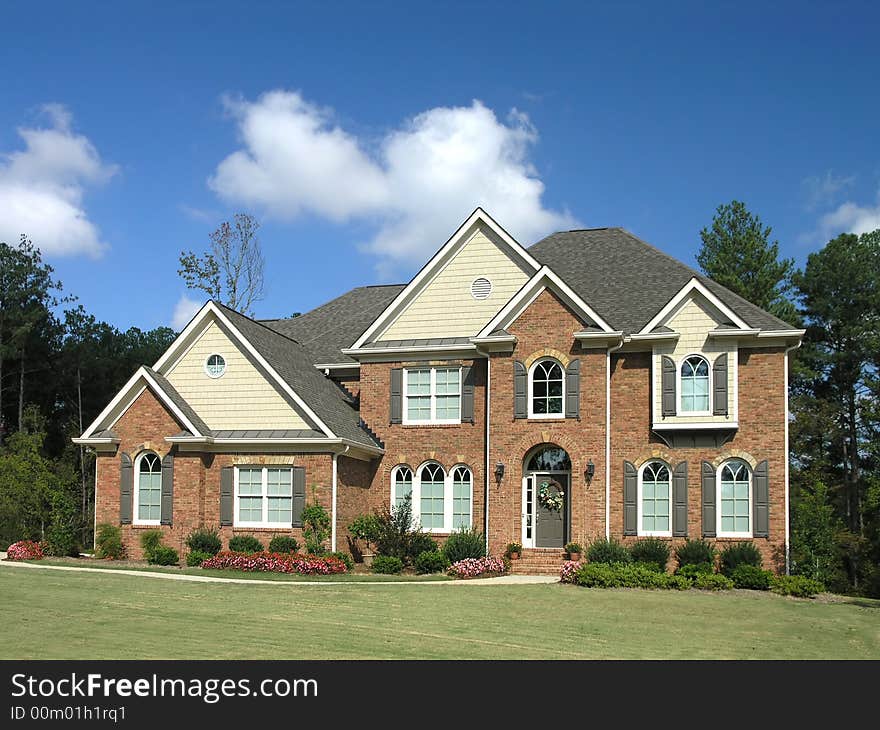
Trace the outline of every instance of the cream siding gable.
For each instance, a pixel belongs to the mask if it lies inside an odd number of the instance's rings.
[[[736,422],[738,410],[737,401],[737,362],[738,352],[736,343],[728,339],[709,337],[709,332],[728,319],[703,296],[696,292],[683,301],[682,305],[662,323],[680,335],[677,341],[655,346],[653,352],[653,423],[673,424],[712,423],[724,424]],[[727,372],[728,416],[702,415],[682,415],[661,417],[662,371],[661,360],[664,355],[672,357],[678,371],[686,357],[693,354],[703,354],[710,363],[710,410],[713,385],[711,367],[717,357],[725,352],[729,355]],[[678,408],[680,408],[680,387],[677,379],[676,395]]]
[[[448,337],[467,337],[475,335],[517,292],[531,276],[479,228],[467,241],[443,269],[435,276],[387,329],[376,339],[380,341]],[[474,299],[471,294],[471,283],[479,277],[488,278],[492,285],[491,294],[485,299]]]
[[[273,429],[308,429],[312,428],[246,356],[214,319],[207,327],[190,348],[173,366],[165,377],[212,430]],[[221,354],[226,362],[226,372],[219,378],[209,378],[204,367],[206,359],[213,353]]]

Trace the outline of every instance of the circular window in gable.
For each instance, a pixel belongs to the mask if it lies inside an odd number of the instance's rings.
[[[492,291],[492,285],[491,281],[484,277],[479,277],[472,282],[471,287],[471,294],[474,299],[481,300],[487,299],[490,295]]]
[[[220,354],[212,354],[205,360],[205,371],[208,376],[212,378],[219,378],[225,373],[226,367],[225,359]]]

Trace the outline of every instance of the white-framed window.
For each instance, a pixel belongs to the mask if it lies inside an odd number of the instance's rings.
[[[535,362],[530,369],[529,376],[529,418],[564,418],[564,396],[565,380],[563,367],[556,359],[546,358]]]
[[[241,466],[235,468],[234,491],[234,525],[238,527],[288,527],[292,525],[293,470],[289,467],[261,466]]]
[[[453,424],[460,423],[461,415],[461,368],[455,367],[406,368],[403,373],[404,405],[403,424]]]
[[[752,537],[752,470],[746,462],[737,459],[724,462],[719,468],[717,476],[717,498],[716,502],[717,520],[717,537]]]
[[[161,458],[153,452],[147,451],[137,456],[134,466],[135,476],[134,493],[134,501],[135,509],[133,523],[143,525],[159,525],[161,516]]]
[[[684,359],[679,367],[679,413],[695,415],[706,415],[710,413],[710,368],[708,360],[700,355],[690,355]]]
[[[217,353],[213,353],[206,358],[204,366],[205,372],[208,376],[215,379],[220,377],[226,372],[226,362],[224,357]]]
[[[398,465],[391,471],[391,505],[393,509],[403,502],[407,495],[411,495],[413,519],[426,532],[446,533],[472,526],[473,474],[467,466],[457,465],[448,472],[438,462],[425,462],[414,473],[408,465]]]
[[[639,469],[638,492],[638,534],[645,536],[671,537],[671,473],[669,468],[665,463],[658,461],[649,461]]]

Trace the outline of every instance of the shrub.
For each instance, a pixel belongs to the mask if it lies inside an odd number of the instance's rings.
[[[692,581],[688,578],[679,574],[674,574],[672,575],[666,575],[666,588],[674,590],[689,590],[692,586]]]
[[[778,576],[774,576],[771,581],[771,590],[775,593],[782,595],[792,596],[806,598],[810,598],[825,591],[825,587],[820,581],[804,576],[791,576],[782,575]]]
[[[351,535],[356,539],[364,540],[368,544],[374,544],[378,537],[380,529],[380,518],[374,514],[367,514],[359,516],[348,525],[348,529]]]
[[[271,572],[308,575],[325,575],[346,573],[346,567],[342,561],[334,557],[305,556],[296,554],[285,555],[263,552],[246,555],[234,552],[221,552],[202,563],[202,568],[223,569],[230,569],[251,572]]]
[[[296,553],[299,549],[299,542],[294,538],[289,536],[277,535],[270,540],[268,548],[268,552],[273,553]]]
[[[331,552],[326,556],[340,560],[345,566],[348,572],[352,571],[354,567],[354,561],[352,557],[349,553],[343,552]]]
[[[654,567],[643,564],[629,564],[619,563],[588,563],[581,566],[575,573],[575,583],[584,587],[615,588],[636,588],[661,589],[670,587],[669,575],[657,571]]]
[[[564,562],[560,572],[560,583],[575,583],[575,576],[577,571],[584,563],[580,561],[568,561]]]
[[[307,553],[315,555],[321,555],[325,552],[324,543],[331,535],[331,519],[325,508],[316,501],[304,508],[302,514],[303,532]]]
[[[693,587],[702,590],[708,590],[712,591],[723,590],[731,590],[734,586],[733,582],[725,576],[720,574],[702,572],[697,574],[693,581]]]
[[[213,554],[204,551],[196,550],[192,550],[187,554],[186,563],[188,567],[199,567],[204,561],[213,557]]]
[[[641,539],[632,544],[629,550],[633,563],[643,564],[655,567],[661,572],[666,572],[670,551],[668,543],[657,538],[652,537]]]
[[[177,550],[172,547],[159,544],[153,549],[151,556],[148,560],[149,564],[162,565],[175,565],[179,564],[179,555]]]
[[[255,553],[259,553],[264,551],[264,546],[257,538],[250,535],[237,535],[229,539],[229,551],[234,552],[250,554]]]
[[[140,542],[143,552],[144,557],[148,563],[154,563],[153,558],[156,550],[161,546],[162,536],[161,530],[156,529],[152,529],[141,533]]]
[[[448,570],[448,574],[456,578],[470,578],[500,575],[507,571],[507,565],[502,558],[482,556],[483,557],[466,558],[452,563]]]
[[[398,574],[403,570],[404,564],[400,557],[385,555],[378,555],[373,559],[372,566],[372,572],[380,574]]]
[[[97,526],[95,543],[96,549],[96,557],[103,559],[117,560],[126,558],[126,550],[122,541],[120,527],[106,523],[102,523]]]
[[[461,528],[448,537],[442,549],[452,565],[467,559],[477,559],[486,557],[485,536],[475,528]]]
[[[614,539],[607,540],[603,538],[592,542],[587,551],[587,558],[589,562],[606,564],[615,563],[627,563],[631,560],[630,555],[626,548]]]
[[[564,551],[568,554],[576,553],[581,554],[583,553],[583,548],[579,543],[575,542],[570,542],[565,544]]]
[[[762,566],[762,559],[761,554],[757,547],[750,541],[732,544],[724,548],[720,555],[720,572],[728,577],[732,577],[732,573],[738,566],[743,565],[752,566],[760,569]]]
[[[405,563],[411,563],[419,553],[430,548],[430,544],[425,540],[426,535],[418,528],[413,527],[414,522],[412,512],[411,495],[407,495],[405,499],[391,510],[386,510],[377,516],[377,530],[375,544],[377,551],[380,555],[396,557]],[[423,548],[418,552],[414,552],[414,545]]]
[[[426,551],[419,554],[415,561],[415,566],[417,573],[422,574],[436,573],[446,571],[450,566],[450,562],[447,556],[441,551],[433,550],[435,551]]]
[[[696,579],[699,575],[706,574],[714,574],[714,566],[710,563],[692,563],[679,568],[675,573],[690,580]]]
[[[215,555],[222,549],[222,545],[218,530],[214,528],[210,528],[202,526],[191,531],[185,541],[186,546],[193,552],[206,553],[210,555]]]
[[[7,551],[7,560],[13,561],[26,560],[38,560],[43,558],[43,550],[41,545],[37,542],[30,540],[21,540],[8,546]]]
[[[429,552],[437,552],[439,548],[437,542],[426,533],[422,532],[415,532],[412,536],[408,550],[407,556],[410,560],[407,562],[414,562],[422,553]]]
[[[708,563],[714,565],[715,561],[716,551],[714,547],[706,541],[701,539],[686,539],[684,543],[675,549],[675,553],[679,568],[688,565]]]
[[[739,564],[729,575],[736,588],[769,591],[773,574],[753,565],[743,564]]]
[[[509,556],[513,553],[517,553],[522,554],[522,545],[517,542],[511,542],[506,546],[505,556]]]
[[[59,518],[51,524],[46,533],[44,554],[55,556],[70,556],[77,557],[80,552],[80,545],[78,537],[79,530],[71,519]]]

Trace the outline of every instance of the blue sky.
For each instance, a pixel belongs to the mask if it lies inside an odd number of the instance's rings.
[[[704,226],[719,203],[741,198],[772,227],[784,253],[800,262],[832,235],[880,227],[879,55],[876,36],[880,12],[876,3],[350,3],[215,3],[17,3],[4,8],[5,37],[0,49],[0,238],[12,240],[25,231],[42,248],[64,284],[93,314],[120,327],[170,324],[188,310],[187,293],[175,270],[181,248],[205,249],[210,231],[236,210],[257,214],[267,266],[266,298],[256,305],[257,316],[272,317],[309,309],[356,285],[407,280],[479,203],[526,245],[560,228],[620,225],[691,264]]]

